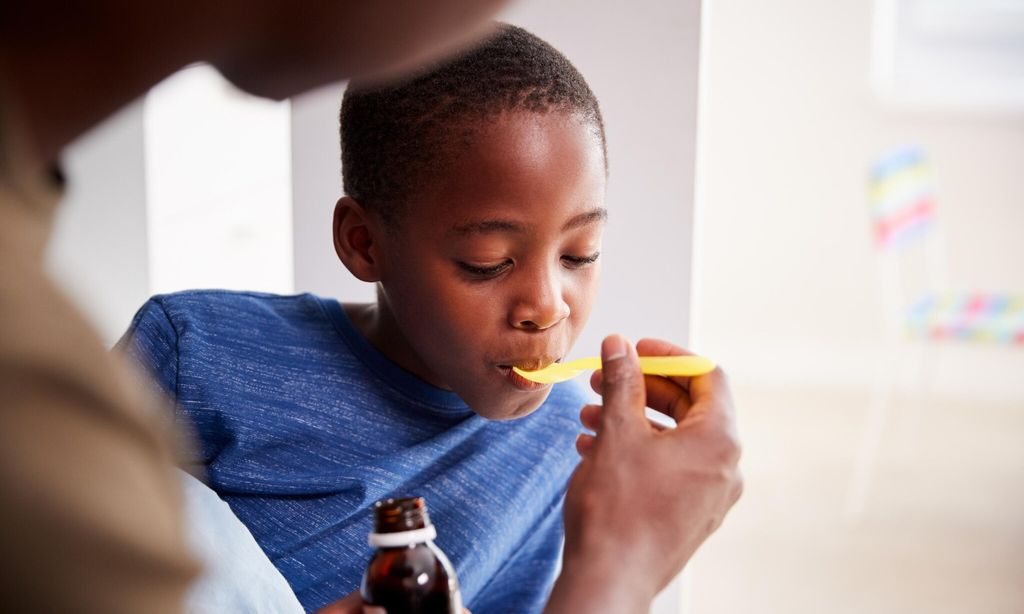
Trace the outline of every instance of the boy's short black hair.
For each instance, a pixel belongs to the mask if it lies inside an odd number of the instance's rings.
[[[598,101],[578,70],[557,50],[523,28],[499,23],[494,34],[454,59],[439,63],[398,84],[379,85],[351,82],[342,100],[340,124],[344,192],[363,206],[378,213],[386,222],[395,223],[405,200],[433,173],[443,169],[446,152],[472,134],[473,122],[505,112],[520,111],[541,113],[560,112],[575,115],[594,128],[607,161],[604,128]]]

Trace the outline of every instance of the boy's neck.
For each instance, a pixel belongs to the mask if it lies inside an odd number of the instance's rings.
[[[377,303],[361,304],[343,304],[342,306],[355,329],[377,350],[394,363],[433,386],[446,390],[451,390],[443,381],[429,370],[409,343],[397,323],[384,298],[379,295]]]

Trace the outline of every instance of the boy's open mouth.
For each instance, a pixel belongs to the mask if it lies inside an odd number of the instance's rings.
[[[555,362],[561,362],[561,357],[553,360],[547,359],[540,359],[520,360],[510,361],[510,364],[499,364],[498,368],[511,385],[520,390],[527,391],[535,391],[550,386],[550,384],[542,384],[525,379],[513,370],[513,366],[526,371],[532,371],[541,369]]]

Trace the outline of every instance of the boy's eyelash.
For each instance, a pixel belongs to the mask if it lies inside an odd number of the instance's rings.
[[[489,267],[481,267],[463,262],[458,262],[458,266],[472,275],[483,278],[493,277],[499,274],[508,268],[512,264],[511,261],[506,261],[497,265]]]
[[[475,277],[482,278],[493,278],[505,271],[513,264],[509,260],[494,266],[483,267],[464,262],[457,262],[458,266],[466,272]],[[582,267],[596,262],[600,256],[600,252],[596,252],[589,256],[576,256],[566,255],[562,256],[563,260],[569,263],[575,268]]]
[[[589,256],[579,257],[581,256],[571,256],[567,255],[562,257],[565,260],[569,262],[574,266],[584,266],[596,262],[600,256],[600,252],[596,252]]]

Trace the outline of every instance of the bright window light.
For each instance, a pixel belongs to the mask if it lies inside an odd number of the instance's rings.
[[[972,111],[1018,111],[1024,108],[1024,0],[875,0],[872,71],[874,89],[881,100],[894,105]]]
[[[293,289],[289,104],[256,98],[236,89],[208,65],[196,65],[179,72],[153,89],[145,100],[145,143],[151,292],[158,293],[193,288],[224,288],[286,293]]]

